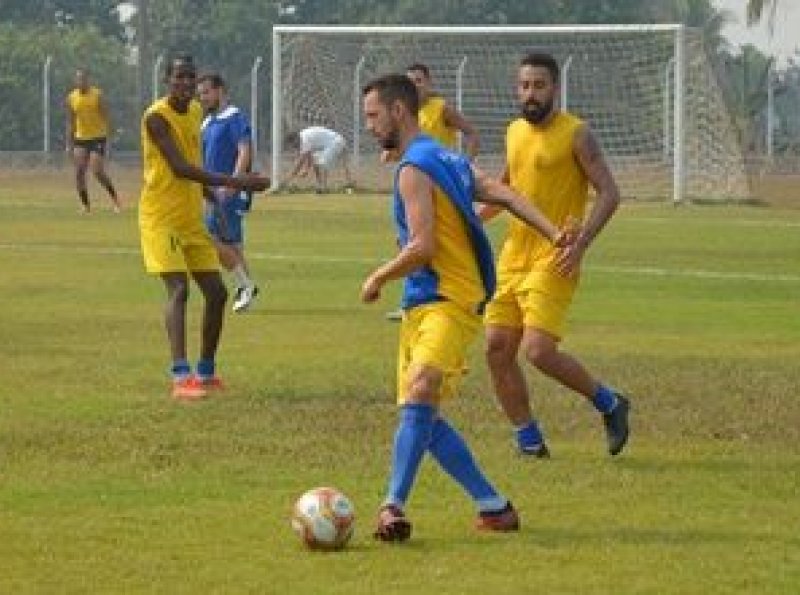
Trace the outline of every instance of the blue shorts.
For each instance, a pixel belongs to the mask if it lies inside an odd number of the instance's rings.
[[[243,215],[250,210],[251,201],[245,193],[240,193],[231,197],[219,199],[218,203],[207,203],[205,218],[205,224],[210,234],[220,242],[228,244],[243,244]]]

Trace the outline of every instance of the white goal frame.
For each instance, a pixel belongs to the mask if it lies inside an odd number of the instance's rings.
[[[665,66],[665,81],[672,80],[672,102],[668,87],[664,93],[665,134],[671,133],[671,138],[664,137],[665,151],[672,150],[672,202],[679,203],[684,200],[686,183],[686,142],[685,119],[686,87],[686,27],[680,24],[655,24],[645,25],[631,24],[627,25],[560,25],[536,26],[314,26],[275,25],[272,32],[272,111],[271,154],[272,188],[276,189],[280,185],[282,145],[283,141],[282,118],[282,52],[283,36],[293,33],[339,35],[378,34],[403,34],[419,36],[433,36],[468,35],[489,37],[508,33],[521,34],[541,34],[554,33],[582,35],[600,33],[627,33],[670,32],[674,35],[673,54],[669,64]],[[363,63],[363,56],[352,75],[354,103],[353,107],[354,129],[360,127],[360,68]],[[359,135],[356,129],[352,148],[353,166],[357,172],[360,158]],[[562,82],[562,103],[567,100],[568,79]],[[671,132],[666,122],[666,115],[670,110],[672,114]],[[563,69],[566,76],[569,66],[568,62]]]

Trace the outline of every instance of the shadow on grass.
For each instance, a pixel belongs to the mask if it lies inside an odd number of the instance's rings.
[[[295,316],[318,316],[322,317],[346,314],[346,315],[351,316],[355,314],[364,313],[364,309],[357,307],[337,307],[300,308],[282,308],[256,309],[250,310],[243,316],[252,317],[272,317]]]

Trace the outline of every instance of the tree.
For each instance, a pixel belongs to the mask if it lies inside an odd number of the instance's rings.
[[[46,0],[35,2],[28,0],[3,0],[0,4],[0,22],[13,24],[18,26],[35,25],[52,26],[63,28],[92,25],[100,31],[101,35],[114,37],[120,40],[124,39],[124,29],[120,21],[118,10],[121,0],[83,0],[79,2],[72,0]]]
[[[768,12],[769,14],[769,25],[771,30],[773,28],[776,9],[778,4],[777,0],[748,0],[746,11],[748,25],[753,25],[759,22],[764,14]]]
[[[63,101],[72,84],[76,67],[89,67],[93,80],[102,87],[108,99],[114,129],[120,129],[131,147],[138,133],[138,124],[130,121],[129,99],[132,95],[130,67],[125,61],[126,49],[121,42],[111,41],[92,26],[71,26],[66,31],[50,26],[18,26],[0,23],[0,150],[29,150],[41,148],[43,135],[42,124],[42,68],[47,56],[52,56],[53,62],[51,70],[50,133],[53,149],[63,146],[65,125]]]

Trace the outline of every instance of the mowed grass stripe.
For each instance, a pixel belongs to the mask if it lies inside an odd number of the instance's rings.
[[[588,273],[604,273],[663,277],[668,276],[698,278],[702,279],[789,283],[800,283],[800,276],[787,274],[769,274],[746,272],[730,272],[684,269],[673,269],[654,267],[638,267],[587,265],[584,270]],[[71,245],[25,243],[21,244],[0,243],[0,250],[33,252],[61,252],[68,249],[71,254],[140,256],[140,251],[132,248],[92,247],[78,247]],[[335,257],[316,255],[290,254],[267,254],[248,250],[247,258],[253,260],[324,263],[361,264],[373,264],[380,261],[374,258]]]

